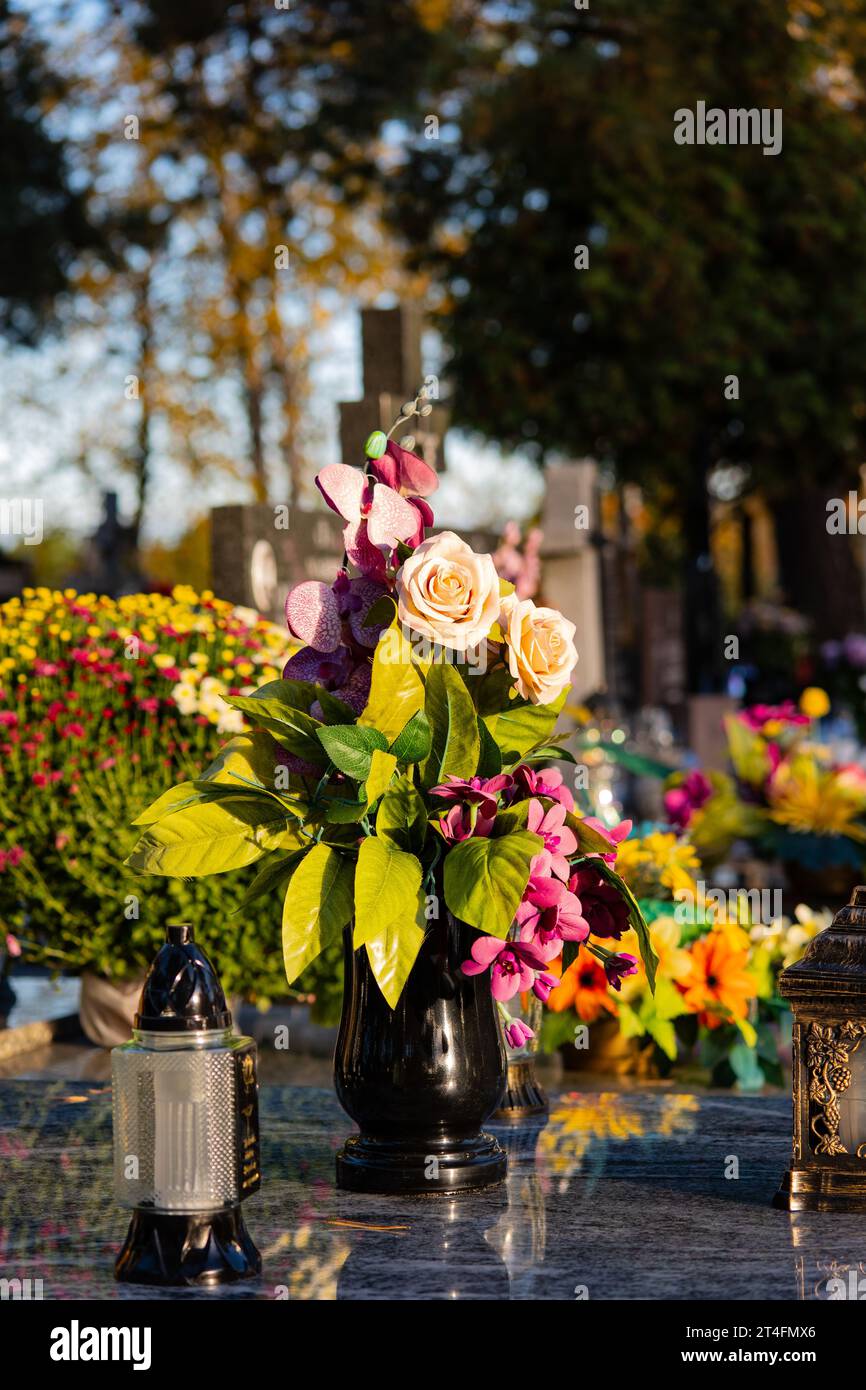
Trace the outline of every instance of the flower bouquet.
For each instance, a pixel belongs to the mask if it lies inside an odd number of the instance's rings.
[[[254,727],[230,741],[205,775],[173,787],[137,818],[143,832],[129,862],[140,871],[185,877],[225,872],[263,860],[246,902],[282,895],[283,953],[288,980],[294,981],[321,950],[343,938],[345,950],[344,1005],[335,1065],[337,1096],[361,1129],[337,1157],[341,1185],[371,1191],[451,1191],[499,1180],[505,1156],[480,1128],[499,1103],[504,1084],[504,1053],[497,1009],[519,993],[545,998],[557,981],[549,966],[558,957],[589,953],[616,980],[636,965],[595,938],[580,897],[580,877],[587,865],[629,916],[650,981],[655,962],[639,907],[613,866],[616,844],[600,825],[577,816],[559,780],[538,769],[565,756],[553,731],[577,659],[573,627],[560,613],[517,597],[499,577],[491,557],[475,553],[453,531],[427,537],[436,473],[406,448],[378,430],[367,440],[365,468],[329,465],[316,478],[324,499],[344,520],[345,560],[332,586],[312,580],[294,587],[285,603],[288,627],[303,648],[288,660],[281,679],[227,702]],[[526,1036],[526,1024],[507,1016],[511,1043]],[[422,392],[397,423],[428,410]]]
[[[790,1037],[789,1012],[776,987],[781,969],[799,959],[812,937],[827,926],[833,914],[798,905],[792,921],[781,916],[765,924],[751,922],[749,893],[703,891],[696,878],[701,863],[687,836],[656,830],[626,840],[619,849],[616,867],[636,896],[646,920],[657,964],[652,990],[641,961],[617,991],[586,956],[567,969],[550,995],[543,1033],[544,1046],[557,1047],[583,1035],[587,1052],[575,1051],[575,1058],[591,1069],[646,1075],[688,1070],[695,1079],[747,1089],[783,1083],[780,1049]],[[609,929],[619,952],[637,952],[637,940],[622,912],[614,913]],[[584,889],[581,896],[585,911],[592,915],[591,895]]]
[[[735,838],[749,839],[765,856],[782,860],[796,876],[805,871],[842,871],[841,893],[847,897],[847,880],[857,873],[866,856],[866,773],[859,764],[834,764],[827,749],[814,740],[815,722],[830,708],[825,694],[816,688],[804,691],[798,708],[791,700],[777,706],[755,705],[726,718],[725,724],[734,778],[720,772],[696,772],[674,776],[665,797],[666,812],[675,826],[688,832],[705,865],[723,858]]]

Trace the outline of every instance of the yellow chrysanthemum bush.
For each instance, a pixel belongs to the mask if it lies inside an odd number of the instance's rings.
[[[254,613],[181,585],[168,594],[135,594],[117,599],[70,590],[29,589],[0,607],[0,921],[10,954],[67,971],[89,970],[119,980],[141,974],[164,936],[167,920],[193,916],[217,962],[227,989],[263,999],[287,993],[279,954],[279,921],[257,904],[254,914],[243,910],[244,883],[226,879],[143,879],[122,864],[137,833],[123,830],[130,806],[145,807],[172,777],[196,779],[212,764],[226,733],[242,734],[244,718],[226,702],[278,677],[293,647],[283,630]]]

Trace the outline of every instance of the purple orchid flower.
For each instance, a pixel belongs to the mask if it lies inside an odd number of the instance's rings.
[[[638,963],[635,957],[626,953],[607,955],[604,961],[604,970],[609,985],[617,991],[621,990],[621,980],[636,973]]]

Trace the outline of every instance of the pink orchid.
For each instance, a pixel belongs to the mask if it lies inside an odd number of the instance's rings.
[[[515,1050],[522,1048],[526,1042],[535,1037],[534,1031],[520,1019],[514,1019],[505,1028],[505,1036],[510,1047]]]
[[[486,837],[490,835],[493,825],[493,820],[484,816],[476,806],[462,805],[455,805],[438,821],[431,821],[432,825],[439,830],[443,838],[449,843],[457,843],[473,836]]]
[[[393,489],[407,500],[416,513],[416,531],[406,541],[413,549],[423,541],[426,528],[433,524],[434,516],[432,509],[424,499],[439,486],[436,471],[421,459],[389,439],[385,454],[379,459],[368,463],[369,470],[380,483]]]
[[[541,836],[544,842],[544,854],[548,857],[545,861],[550,871],[562,880],[567,879],[570,871],[568,857],[577,851],[578,843],[573,832],[565,824],[566,808],[558,804],[545,811],[540,801],[533,799],[529,804],[526,829]]]
[[[369,463],[369,468],[379,482],[399,492],[401,496],[408,498],[425,498],[437,489],[439,480],[436,471],[418,456],[404,449],[392,440],[388,440],[384,456]]]
[[[609,864],[615,863],[618,845],[631,833],[634,822],[630,819],[622,820],[614,827],[607,826],[600,819],[593,817],[585,817],[582,822],[608,840],[611,845],[611,851],[606,853],[589,853],[586,858],[600,858]]]
[[[476,939],[471,948],[471,959],[463,962],[461,968],[464,974],[470,976],[481,974],[491,967],[491,992],[498,1001],[505,1002],[519,992],[526,992],[533,987],[536,971],[542,969],[546,961],[537,949],[527,944],[504,940],[491,936],[481,936]]]
[[[558,986],[560,982],[556,977],[548,973],[539,973],[536,977],[533,987],[533,992],[542,1004],[546,1004],[550,994],[554,988]]]
[[[316,483],[329,506],[347,522],[343,532],[344,545],[348,557],[366,577],[382,580],[386,571],[385,553],[394,550],[400,541],[407,542],[417,535],[419,524],[419,511],[391,487],[347,465],[333,464],[322,469],[316,477]]]
[[[563,940],[583,942],[590,934],[590,924],[583,916],[581,902],[558,878],[531,877],[515,916],[521,942],[533,944],[547,962],[560,954]]]
[[[536,770],[522,763],[513,772],[514,792],[510,800],[521,800],[533,795],[546,797],[563,805],[568,812],[575,811],[574,797],[568,787],[564,785],[563,775],[557,768],[549,767]]]
[[[511,778],[507,773],[486,779],[475,776],[466,780],[449,773],[446,783],[433,786],[430,793],[452,804],[464,803],[478,805],[485,818],[493,818],[497,810],[497,797],[511,786]]]

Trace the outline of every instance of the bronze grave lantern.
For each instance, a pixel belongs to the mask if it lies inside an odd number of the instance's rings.
[[[866,886],[859,886],[828,928],[813,938],[802,958],[781,973],[779,989],[793,1010],[793,1136],[791,1168],[783,1177],[773,1205],[792,1211],[866,1211]]]

